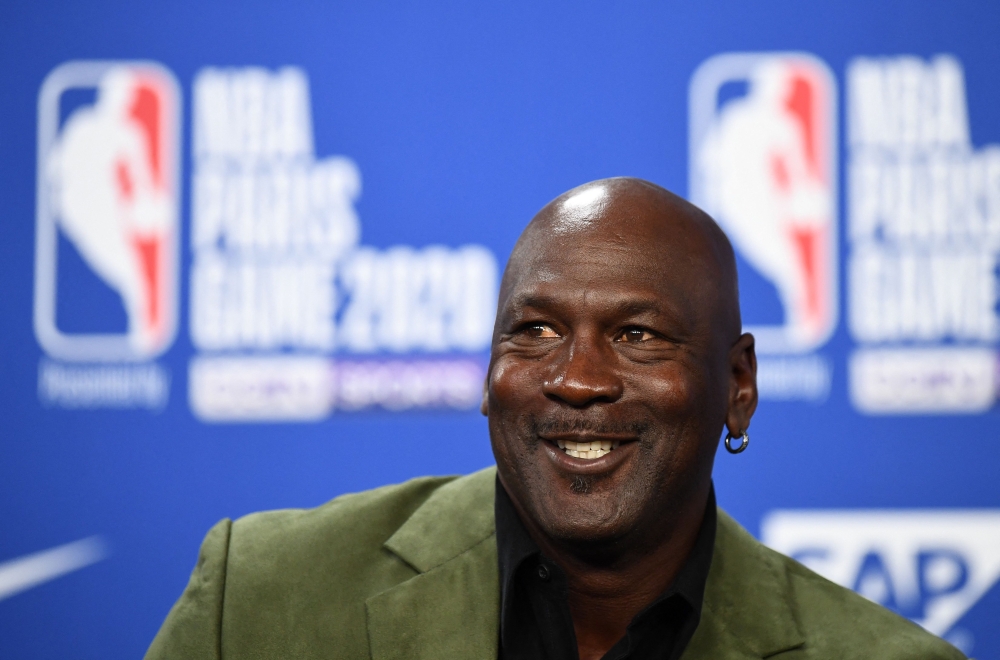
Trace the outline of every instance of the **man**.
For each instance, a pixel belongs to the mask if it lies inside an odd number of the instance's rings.
[[[734,256],[727,238],[707,215],[669,192],[642,180],[623,178],[588,183],[555,199],[534,218],[516,245],[503,277],[483,405],[498,467],[457,479],[424,479],[339,498],[315,510],[268,512],[220,523],[208,533],[189,585],[154,641],[146,658],[360,658],[647,659],[796,658],[960,659],[961,653],[914,625],[761,546],[715,505],[710,473],[722,429],[742,447],[757,400],[754,337],[741,333]]]

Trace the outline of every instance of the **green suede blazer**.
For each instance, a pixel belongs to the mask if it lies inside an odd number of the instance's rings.
[[[462,478],[423,478],[362,493],[342,496],[316,509],[266,512],[216,524],[206,537],[190,581],[147,652],[146,660],[229,660],[352,659],[397,660],[496,659],[499,633],[499,578],[494,523],[495,467]],[[720,509],[714,551],[700,623],[682,659],[761,659],[962,659],[962,653],[913,624],[824,579],[794,561],[762,546]]]

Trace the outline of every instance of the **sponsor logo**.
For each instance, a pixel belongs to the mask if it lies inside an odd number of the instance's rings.
[[[765,544],[801,562],[821,575],[913,620],[931,632],[946,637],[969,652],[969,632],[954,630],[955,624],[1000,579],[1000,511],[992,510],[858,510],[852,511],[774,511],[762,523],[762,539]]]
[[[160,66],[144,62],[70,62],[52,71],[42,85],[39,102],[38,185],[35,307],[35,328],[38,341],[52,358],[74,361],[107,361],[144,360],[160,355],[172,342],[176,328],[178,213],[179,94],[172,75]],[[59,237],[64,238],[91,271],[122,300],[127,325],[119,332],[74,332],[61,329],[57,315],[59,287]],[[69,92],[91,91],[94,102],[79,105],[61,117]]]
[[[769,359],[766,355],[801,355],[821,347],[830,337],[837,324],[837,271],[836,88],[827,66],[811,55],[800,53],[719,54],[701,65],[692,78],[690,93],[690,193],[692,201],[713,215],[730,237],[739,255],[775,289],[784,315],[781,322],[746,326],[756,336],[758,352],[765,356],[760,363],[762,396],[775,399],[790,398],[823,399],[829,392],[830,367],[826,359],[812,357]]]
[[[48,405],[73,408],[163,408],[169,393],[169,372],[151,361],[170,347],[176,334],[179,224],[179,143],[180,97],[174,77],[160,65],[149,62],[107,61],[74,61],[59,66],[46,77],[39,94],[34,324],[37,340],[48,356],[39,363],[38,397]],[[111,303],[93,306],[94,300]]]
[[[935,414],[976,413],[989,409],[996,401],[996,352],[991,349],[950,346],[934,348],[889,348],[856,350],[849,358],[850,391],[854,405],[860,411],[871,414]]]
[[[107,557],[108,550],[102,538],[98,536],[94,536],[21,557],[0,562],[0,601],[101,561]]]
[[[691,86],[692,146],[691,197],[721,224],[742,256],[776,287],[784,309],[784,324],[752,328],[762,352],[807,352],[826,342],[836,324],[836,194],[834,130],[835,87],[827,67],[811,56],[800,54],[723,54],[706,61],[695,74]],[[720,98],[720,92],[730,83],[741,83],[746,93],[726,99]]]
[[[928,61],[911,56],[854,59],[847,70],[848,162],[849,330],[860,346],[850,359],[850,394],[856,408],[869,414],[978,413],[994,407],[997,396],[997,359],[995,344],[999,336],[997,269],[1000,250],[1000,145],[971,146],[963,69],[957,58],[943,54]]]
[[[473,409],[479,402],[493,323],[498,275],[494,254],[482,245],[378,248],[360,245],[361,225],[355,206],[363,188],[360,167],[347,156],[316,157],[314,150],[308,79],[303,70],[290,66],[276,71],[253,67],[201,70],[194,86],[194,175],[191,241],[194,259],[191,275],[191,338],[199,353],[190,363],[190,406],[202,421],[316,421],[337,410],[350,411],[376,407],[394,411],[418,408]]]

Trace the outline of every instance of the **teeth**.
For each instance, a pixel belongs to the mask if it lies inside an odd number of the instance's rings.
[[[620,445],[620,441],[609,441],[605,440],[601,441],[579,442],[557,440],[557,445],[569,455],[576,458],[591,459],[595,459],[605,455]]]

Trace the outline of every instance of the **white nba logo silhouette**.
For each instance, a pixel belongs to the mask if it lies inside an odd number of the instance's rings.
[[[827,341],[836,324],[836,192],[834,130],[835,86],[826,65],[804,53],[782,54],[726,54],[713,57],[701,65],[692,78],[690,94],[691,131],[690,168],[691,200],[713,215],[733,241],[735,249],[776,288],[785,312],[784,324],[745,328],[756,335],[758,352],[809,352]],[[720,92],[728,82],[746,85],[746,95],[720,103]]]
[[[56,68],[43,83],[39,103],[39,186],[36,267],[35,329],[40,343],[51,356],[73,360],[145,360],[164,351],[172,341],[176,326],[177,239],[178,91],[171,74],[152,63],[72,62]],[[68,334],[58,329],[55,317],[57,290],[57,227],[67,237],[90,268],[121,297],[128,321],[127,332],[119,334]],[[96,89],[95,103],[75,109],[59,128],[59,106],[62,95],[73,88]]]

